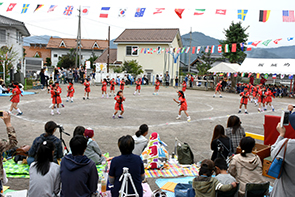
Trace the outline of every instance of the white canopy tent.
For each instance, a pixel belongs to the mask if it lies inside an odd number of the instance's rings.
[[[212,68],[207,71],[209,72],[213,72],[220,73],[218,72],[225,73],[233,73],[238,72],[240,65],[235,63],[228,63],[222,62],[218,64]]]
[[[239,66],[238,72],[255,73],[259,73],[278,74],[288,74],[294,75],[295,73],[295,59],[269,59],[251,58],[246,58],[240,67]]]

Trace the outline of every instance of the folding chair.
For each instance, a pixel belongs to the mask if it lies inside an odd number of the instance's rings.
[[[245,197],[264,197],[264,195],[268,195],[269,186],[270,182],[266,182],[262,183],[248,183],[246,184],[245,193]]]
[[[216,195],[216,197],[238,197],[238,193],[240,184],[238,183],[237,182],[237,186],[229,191],[225,192],[217,190],[215,193]]]

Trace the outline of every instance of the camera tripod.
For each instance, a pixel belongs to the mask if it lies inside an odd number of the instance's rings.
[[[61,125],[58,126],[60,134],[60,139],[62,143],[66,149],[67,153],[69,153],[69,151],[65,142],[63,138],[62,137],[62,133],[66,134],[66,135],[70,136],[70,134],[65,132],[63,126]]]
[[[135,186],[130,173],[128,172],[129,168],[125,167],[123,169],[123,173],[120,178],[119,181],[121,181],[123,177],[123,179],[122,184],[119,192],[119,196],[122,197],[132,196],[139,197],[139,194],[138,194]],[[128,179],[130,179],[131,184],[135,193],[136,194],[128,194]]]

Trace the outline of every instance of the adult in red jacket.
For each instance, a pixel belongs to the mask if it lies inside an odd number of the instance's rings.
[[[10,110],[9,112],[11,113],[13,109],[17,110],[18,114],[16,115],[19,116],[23,114],[23,113],[17,106],[20,101],[21,90],[20,90],[18,82],[14,82],[13,85],[12,95],[9,97],[11,97],[10,101],[12,102],[11,105]]]

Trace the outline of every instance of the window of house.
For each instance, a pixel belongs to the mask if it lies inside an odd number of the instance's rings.
[[[3,42],[1,43],[6,42],[6,30],[2,29],[0,29],[0,42]]]
[[[139,50],[138,46],[126,46],[126,55],[129,56],[138,56],[138,48]]]
[[[93,46],[93,48],[99,48],[98,44],[95,42]]]
[[[55,57],[55,58],[59,56],[56,54],[54,54],[53,57]]]
[[[64,42],[63,40],[62,42],[61,42],[59,47],[66,47],[65,43]]]

